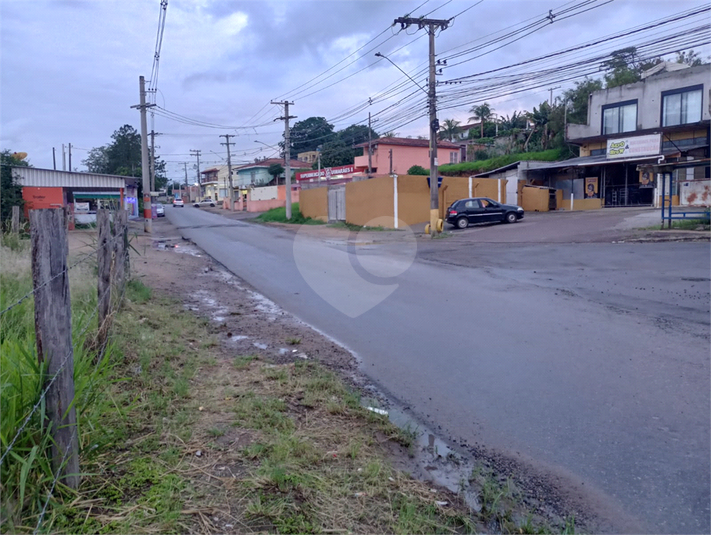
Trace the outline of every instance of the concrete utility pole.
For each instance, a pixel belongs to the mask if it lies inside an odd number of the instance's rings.
[[[63,142],[62,147],[62,170],[65,171],[66,171],[66,158],[65,145]]]
[[[291,219],[292,215],[291,186],[290,148],[290,137],[289,120],[297,116],[289,116],[289,105],[295,104],[286,100],[282,102],[277,102],[271,101],[271,104],[285,105],[285,115],[274,120],[285,120],[285,132],[284,136],[285,140],[285,163],[286,193],[286,219]]]
[[[556,89],[560,88],[562,86],[556,86],[548,89],[550,93],[549,101],[549,105],[552,106],[553,104],[553,91]]]
[[[226,139],[226,143],[221,143],[221,145],[226,145],[227,149],[228,174],[229,186],[230,210],[234,209],[233,208],[234,196],[234,190],[232,178],[232,169],[231,160],[230,145],[235,145],[229,141],[230,137],[234,137],[233,135],[226,134],[218,136]]]
[[[152,233],[152,214],[150,190],[149,164],[148,149],[146,111],[146,109],[155,105],[146,103],[145,78],[140,75],[139,81],[140,105],[131,106],[131,108],[138,108],[140,112],[141,130],[141,154],[142,176],[143,199],[144,213],[144,232],[148,233]]]
[[[52,148],[53,156],[53,169],[55,170],[57,169],[56,164],[56,152],[54,147]]]
[[[368,122],[368,178],[372,177],[371,176],[372,170],[372,146],[371,131],[372,133],[371,124],[371,114],[369,111]]]
[[[72,155],[71,153],[72,145],[70,142],[68,145],[68,154],[69,170],[71,173],[72,169]]]
[[[196,156],[197,162],[197,173],[198,195],[198,200],[202,198],[202,187],[200,173],[200,158],[201,150],[195,150],[191,149],[190,154]]]
[[[419,29],[426,29],[429,36],[429,89],[428,93],[430,130],[430,236],[435,237],[438,232],[439,208],[438,175],[437,142],[437,135],[439,128],[439,124],[436,113],[436,77],[435,54],[435,33],[437,29],[446,30],[452,19],[433,19],[406,17],[400,17],[395,19],[393,24],[400,24],[403,30],[413,24],[417,25]]]
[[[151,191],[155,191],[156,188],[155,183],[155,136],[162,134],[156,133],[152,129],[150,133],[151,139],[150,162],[150,185]]]
[[[188,190],[188,179],[187,166],[187,162],[184,162],[185,179],[185,183],[186,193]]]

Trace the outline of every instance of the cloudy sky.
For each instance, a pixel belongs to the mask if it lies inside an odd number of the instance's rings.
[[[465,51],[516,30],[516,40],[496,50],[504,41],[448,62],[468,61],[445,71],[439,82],[504,66],[589,41],[705,4],[701,1],[673,0],[545,0],[354,0],[288,1],[168,0],[155,101],[162,108],[190,119],[218,127],[198,126],[156,115],[154,121],[159,155],[168,162],[168,177],[181,179],[184,161],[194,164],[190,149],[202,150],[202,167],[223,162],[226,154],[219,134],[235,134],[233,152],[238,162],[275,153],[259,142],[274,146],[281,138],[284,123],[272,121],[283,111],[268,102],[286,98],[296,103],[289,112],[300,119],[323,115],[339,128],[367,120],[368,110],[381,118],[385,129],[412,136],[428,134],[425,118],[409,122],[417,113],[407,114],[407,109],[424,96],[395,66],[373,55],[378,51],[388,55],[400,68],[414,76],[427,62],[427,37],[422,29],[391,27],[394,18],[408,14],[444,19],[456,16],[451,26],[436,36],[437,53]],[[61,169],[61,144],[73,143],[73,167],[80,169],[88,149],[108,143],[114,130],[127,123],[139,129],[139,113],[130,107],[138,103],[138,76],[151,77],[161,0],[0,0],[1,63],[0,96],[0,148],[29,153],[29,161],[37,167],[52,168],[52,147],[56,148]],[[550,96],[546,86],[500,97],[489,95],[487,99],[500,114],[531,108]],[[521,28],[541,20],[550,9],[555,13],[577,7],[585,13],[554,21],[525,36]],[[440,119],[452,117],[467,122],[469,103],[440,112]],[[572,86],[573,80],[560,83],[554,95]],[[709,46],[698,48],[706,58]],[[398,90],[382,95],[392,85]],[[368,97],[377,97],[369,107]]]

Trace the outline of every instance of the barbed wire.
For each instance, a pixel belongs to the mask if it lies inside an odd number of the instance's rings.
[[[107,240],[106,244],[99,246],[90,252],[85,254],[78,260],[40,285],[35,288],[1,311],[0,312],[0,317],[1,317],[10,310],[20,304],[25,300],[33,295],[38,290],[46,286],[62,275],[94,256],[100,250],[112,243],[119,238],[123,239],[123,236],[116,235]]]

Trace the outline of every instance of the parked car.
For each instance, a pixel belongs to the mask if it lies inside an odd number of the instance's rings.
[[[179,198],[175,198],[173,201],[173,207],[184,207],[184,202],[183,200]]]
[[[470,224],[474,224],[488,222],[499,222],[514,223],[524,217],[524,211],[521,207],[514,205],[501,204],[488,198],[481,197],[475,198],[463,199],[456,201],[447,209],[446,222],[453,226],[462,229],[466,228]]]
[[[165,212],[163,204],[157,204],[156,207],[156,217],[165,217]]]
[[[215,207],[215,201],[212,200],[208,198],[197,202],[193,203],[193,206],[199,208],[202,206],[206,206]]]

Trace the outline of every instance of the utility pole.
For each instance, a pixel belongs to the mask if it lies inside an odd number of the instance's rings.
[[[54,146],[52,150],[53,154],[53,169],[55,170],[57,169],[56,164],[56,152]]]
[[[286,100],[282,102],[277,102],[271,101],[271,104],[285,105],[285,115],[274,120],[285,120],[285,132],[284,136],[285,142],[285,157],[286,199],[286,216],[287,220],[291,219],[292,215],[291,190],[291,178],[290,155],[290,137],[289,120],[297,116],[289,116],[289,105],[295,104]]]
[[[69,168],[69,172],[73,171],[72,170],[72,155],[71,153],[72,145],[70,142],[68,145],[68,156]]]
[[[389,151],[389,174],[391,175],[393,174],[393,170],[392,153],[393,152],[391,148]]]
[[[145,78],[140,75],[139,83],[140,104],[130,107],[139,109],[140,113],[141,129],[141,153],[142,179],[144,218],[144,232],[148,233],[152,233],[152,212],[150,190],[149,165],[148,150],[147,129],[146,112],[147,108],[155,106],[152,104],[146,104]]]
[[[368,120],[368,178],[371,178],[372,168],[372,146],[371,131],[372,133],[371,124],[371,114],[369,111]]]
[[[160,135],[160,133],[156,133],[152,129],[150,133],[151,139],[150,162],[150,185],[151,191],[155,191],[155,136]]]
[[[452,19],[433,19],[406,17],[400,17],[395,19],[393,24],[400,24],[403,30],[413,24],[417,25],[419,29],[426,29],[429,36],[429,89],[428,93],[429,109],[430,137],[430,236],[435,237],[438,232],[439,208],[437,143],[437,135],[439,127],[436,111],[436,77],[435,54],[435,33],[437,29],[443,30],[447,29]]]
[[[188,188],[188,180],[187,167],[187,163],[185,162],[183,162],[184,166],[185,176],[185,187],[186,193],[188,196],[188,201],[190,201],[189,197]]]
[[[65,145],[63,142],[62,147],[62,170],[65,171],[66,171],[66,156]]]
[[[233,135],[226,134],[218,136],[226,139],[226,143],[221,143],[221,145],[226,145],[227,149],[228,174],[229,184],[230,211],[233,209],[234,195],[234,190],[232,178],[232,169],[231,160],[230,145],[234,144],[229,141],[230,137],[234,137]]]
[[[202,192],[200,172],[200,158],[201,150],[195,150],[191,149],[190,154],[196,156],[197,162],[197,173],[198,195],[198,200],[202,198]]]
[[[549,101],[549,105],[552,106],[553,104],[553,91],[556,89],[560,88],[562,86],[556,86],[548,89],[550,93]]]

